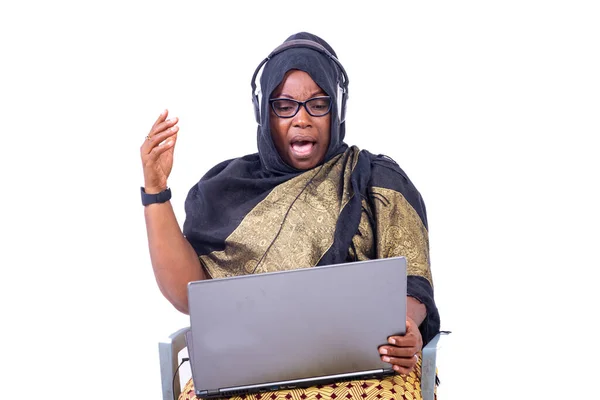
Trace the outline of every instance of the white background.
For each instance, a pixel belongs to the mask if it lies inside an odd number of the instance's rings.
[[[443,328],[452,331],[440,351],[440,399],[593,398],[598,352],[596,348],[599,217],[597,137],[600,132],[600,12],[595,1],[538,1],[356,2],[303,0],[288,2],[2,2],[0,16],[1,214],[0,288],[2,363],[0,399],[43,397],[69,399],[161,398],[156,341],[188,323],[159,293],[149,262],[139,187],[143,182],[138,149],[155,119],[165,107],[180,118],[180,131],[171,180],[174,207],[180,224],[184,221],[183,202],[190,187],[216,162],[257,151],[249,81],[257,64],[289,35],[305,30],[325,38],[334,48],[351,78],[346,142],[395,158],[420,190],[428,207],[433,275]]]

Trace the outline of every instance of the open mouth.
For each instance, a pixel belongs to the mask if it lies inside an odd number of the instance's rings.
[[[310,156],[315,148],[316,142],[311,140],[304,139],[302,140],[296,140],[292,141],[291,145],[291,149],[294,156],[298,158],[306,158]]]

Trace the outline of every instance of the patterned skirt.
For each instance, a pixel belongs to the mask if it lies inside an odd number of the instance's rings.
[[[415,368],[409,375],[398,375],[388,376],[383,379],[359,380],[312,387],[259,393],[230,398],[233,400],[326,400],[335,399],[344,400],[349,399],[372,400],[386,400],[390,399],[407,400],[422,400],[420,383],[421,367],[420,358]],[[178,400],[196,400],[195,393],[191,378],[183,389]]]

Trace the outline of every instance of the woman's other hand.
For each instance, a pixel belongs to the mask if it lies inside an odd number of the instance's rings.
[[[143,167],[145,192],[150,194],[159,193],[167,188],[167,180],[172,169],[174,148],[177,138],[178,126],[176,126],[178,119],[176,118],[167,119],[168,114],[168,110],[164,110],[159,116],[143,143],[140,150]]]
[[[392,364],[394,370],[400,374],[407,375],[413,370],[416,365],[418,359],[419,353],[422,349],[423,341],[418,326],[410,317],[407,317],[406,326],[406,334],[403,336],[392,336],[388,338],[389,345],[380,346],[379,350],[382,361]]]

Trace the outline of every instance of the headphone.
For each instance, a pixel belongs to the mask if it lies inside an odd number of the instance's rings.
[[[257,91],[256,79],[261,69],[271,58],[280,53],[291,48],[308,48],[319,52],[325,55],[336,64],[340,72],[341,83],[338,79],[337,109],[340,123],[345,122],[346,106],[346,102],[348,98],[348,88],[349,80],[345,70],[340,62],[324,47],[318,43],[310,40],[302,39],[295,39],[284,43],[271,52],[271,54],[260,63],[254,72],[251,83],[252,89],[252,100],[254,107],[255,117],[258,124],[261,125],[260,104],[260,98],[261,92],[259,87]]]

